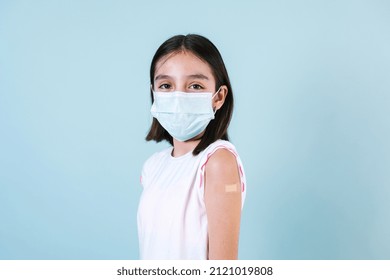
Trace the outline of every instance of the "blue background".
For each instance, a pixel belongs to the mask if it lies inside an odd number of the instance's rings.
[[[248,195],[242,216],[240,259],[390,259],[390,5],[388,1],[222,1],[4,1],[0,2],[0,259],[138,259],[136,212],[141,189],[139,178],[142,165],[147,157],[168,144],[145,143],[144,138],[151,122],[148,73],[151,59],[158,46],[167,38],[177,34],[198,33],[210,38],[222,53],[231,78],[236,100],[235,114],[230,128],[231,140],[236,146],[244,163],[248,180]]]

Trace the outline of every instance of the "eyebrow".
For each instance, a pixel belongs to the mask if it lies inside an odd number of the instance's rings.
[[[188,75],[187,78],[198,79],[204,80],[208,80],[210,79],[206,76],[202,74],[191,74],[193,75]],[[162,74],[163,75],[157,75],[154,80],[157,81],[157,80],[166,79],[172,79],[172,77],[171,76]]]
[[[186,76],[189,78],[200,79],[204,80],[208,80],[210,79],[206,76],[202,74],[195,74],[191,75]]]

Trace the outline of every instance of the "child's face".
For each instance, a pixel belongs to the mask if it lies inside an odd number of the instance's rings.
[[[173,91],[179,91],[191,93],[192,92],[214,92],[216,84],[212,71],[208,64],[197,57],[190,52],[178,52],[180,53],[170,54],[164,57],[157,62],[154,80],[154,91],[164,91],[168,92]]]

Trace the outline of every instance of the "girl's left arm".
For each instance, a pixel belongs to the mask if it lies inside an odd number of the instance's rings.
[[[232,153],[225,149],[219,149],[210,157],[206,165],[205,174],[205,201],[208,223],[209,259],[237,259],[238,255],[238,245],[240,224],[241,208],[241,185],[236,158]]]

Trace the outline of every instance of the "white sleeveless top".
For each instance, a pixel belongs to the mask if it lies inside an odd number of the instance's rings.
[[[246,179],[241,161],[234,147],[229,141],[217,140],[197,156],[193,156],[192,151],[180,157],[171,156],[172,147],[166,149],[151,156],[145,163],[143,167],[141,179],[143,190],[140,200],[137,217],[140,252],[140,259],[208,259],[208,225],[204,200],[204,176],[205,166],[209,157],[217,150],[223,148],[228,150],[235,155],[239,169],[241,181],[242,201],[243,207],[246,193]]]

